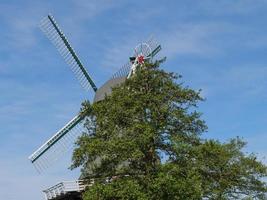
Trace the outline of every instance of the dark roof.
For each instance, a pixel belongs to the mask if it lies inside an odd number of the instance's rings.
[[[125,82],[126,78],[127,77],[117,77],[119,78],[114,78],[109,80],[97,90],[94,98],[94,102],[96,102],[104,99],[106,95],[110,95],[112,91],[112,87],[113,89],[116,85],[117,86],[122,83]]]

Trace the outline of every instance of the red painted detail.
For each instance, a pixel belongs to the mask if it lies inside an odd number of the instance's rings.
[[[139,64],[143,64],[145,59],[144,58],[144,57],[145,56],[141,55],[137,57],[137,60]]]

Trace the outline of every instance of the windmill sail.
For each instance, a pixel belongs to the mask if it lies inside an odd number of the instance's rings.
[[[40,26],[41,30],[45,33],[48,38],[56,47],[66,62],[71,68],[76,77],[77,78],[84,89],[88,90],[92,87],[94,91],[97,91],[97,88],[87,71],[79,59],[77,55],[74,50],[69,43],[66,37],[61,30],[55,20],[51,15],[49,15],[43,19],[40,24]]]
[[[70,121],[61,129],[57,132],[46,142],[40,147],[31,155],[29,157],[30,160],[34,165],[38,172],[40,172],[47,168],[60,157],[70,149],[73,145],[73,143],[80,134],[85,131],[84,128],[83,124],[81,123],[84,118],[83,116],[79,115],[77,115]]]
[[[143,43],[147,44],[150,47],[151,51],[152,52],[144,52],[144,56],[147,57],[152,57],[152,58],[161,50],[161,46],[152,36],[145,42]],[[125,64],[115,73],[111,76],[111,79],[114,79],[123,77],[127,77],[130,71],[132,64],[130,61]],[[141,52],[135,52],[135,54],[138,54]],[[137,55],[133,55],[135,56]]]
[[[65,60],[70,66],[71,68],[83,87],[88,91],[91,86],[96,93],[95,97],[95,101],[101,100],[106,90],[111,90],[110,82],[116,84],[120,82],[125,80],[129,73],[131,68],[131,61],[125,64],[98,90],[96,86],[92,80],[71,46],[57,24],[52,16],[48,15],[45,19],[43,19],[40,26],[42,31],[43,31],[56,47]],[[78,136],[82,134],[85,130],[83,124],[84,116],[80,115],[77,115],[61,129],[57,132],[46,142],[32,154],[29,158],[39,172],[41,172],[52,164],[64,154],[69,149],[74,146],[74,142],[76,141]],[[155,42],[154,38],[150,38],[146,43],[151,47],[151,52],[147,52],[144,56],[149,57],[153,57],[161,50],[161,46],[156,42]],[[138,54],[140,52],[134,52]]]
[[[61,129],[39,148],[32,154],[29,158],[39,172],[48,167],[72,147],[74,142],[78,136],[82,133],[84,128],[82,122],[85,116],[77,115]],[[40,26],[41,29],[47,36],[56,47],[65,60],[69,65],[79,81],[84,88],[88,90],[92,87],[95,92],[97,91],[97,88],[93,81],[79,59],[63,33],[52,16],[49,15],[41,21]]]
[[[143,55],[147,57],[151,57],[153,58],[161,49],[161,45],[158,43],[157,42],[154,38],[154,37],[151,36],[150,39],[145,43],[148,44],[150,46],[151,50],[151,52],[147,54]]]

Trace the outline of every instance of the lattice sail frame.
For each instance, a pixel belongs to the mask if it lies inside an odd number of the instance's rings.
[[[150,49],[151,49],[151,53],[148,51],[143,53],[145,57],[149,57],[153,58],[161,49],[161,45],[157,42],[156,41],[152,35],[145,44],[149,45]],[[111,79],[113,79],[121,77],[127,77],[131,69],[132,64],[130,61],[128,62],[120,68],[117,72],[112,75]],[[140,54],[140,50],[142,49],[139,49],[139,51],[134,50],[134,56],[136,56]]]
[[[91,87],[96,93],[97,89],[97,88],[92,79],[89,75],[86,69],[81,62],[78,57],[74,50],[69,43],[66,37],[61,30],[52,15],[49,15],[42,20],[41,20],[40,24],[40,28],[51,42],[52,42],[66,62],[70,67],[73,72],[83,88],[88,91]]]
[[[56,133],[29,157],[30,160],[36,168],[38,172],[41,172],[47,168],[51,165],[70,149],[74,147],[74,143],[77,139],[85,130],[83,124],[84,116],[78,115],[71,120],[61,129]],[[47,18],[43,19],[40,26],[41,29],[47,36],[56,47],[65,60],[69,65],[84,89],[89,90],[91,86],[96,93],[97,88],[86,70],[81,63],[73,49],[70,45],[62,31],[59,28],[54,19],[51,15],[48,15]],[[151,50],[146,52],[142,52],[145,57],[149,57],[153,58],[161,49],[161,46],[155,41],[153,37],[150,37],[148,41],[144,43],[150,46]],[[120,68],[109,80],[121,77],[127,77],[130,72],[132,64],[131,62],[128,62]],[[139,50],[135,51],[134,56],[140,54]]]
[[[35,167],[38,172],[41,172],[47,168],[51,165],[59,158],[64,154],[70,149],[73,147],[74,142],[85,130],[85,129],[82,122],[84,118],[78,115],[77,115],[61,129],[57,132],[47,141],[32,154],[29,157],[30,160]]]

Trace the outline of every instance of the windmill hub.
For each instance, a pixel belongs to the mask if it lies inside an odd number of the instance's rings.
[[[145,60],[143,55],[141,55],[137,57],[137,60],[138,64],[144,64],[144,62]]]
[[[135,74],[136,69],[138,65],[143,65],[146,60],[150,60],[153,56],[153,53],[151,44],[147,43],[141,43],[135,47],[134,52],[134,56],[129,58],[132,64],[130,71],[127,77],[128,78],[134,74]]]

